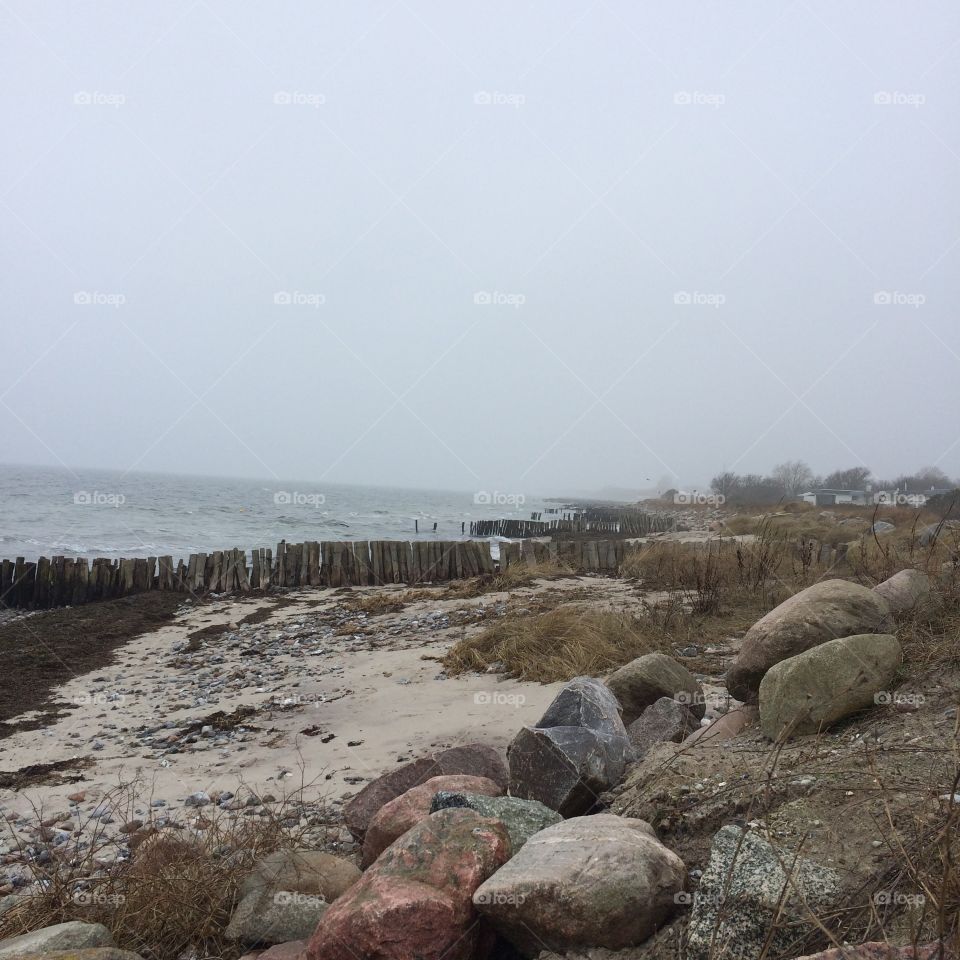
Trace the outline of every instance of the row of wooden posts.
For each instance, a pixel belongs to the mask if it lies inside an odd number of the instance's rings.
[[[22,559],[0,561],[0,608],[42,609],[114,598],[155,590],[201,595],[274,588],[362,586],[443,582],[504,571],[517,564],[529,566],[556,563],[575,572],[616,574],[627,555],[645,547],[622,539],[551,541],[526,539],[500,543],[500,559],[495,561],[488,541],[379,541],[279,543],[275,551],[257,547],[249,554],[241,548],[196,554],[175,563],[170,556],[129,559],[40,558],[35,562]],[[807,541],[795,547],[809,565],[828,567],[842,557],[844,550]],[[698,546],[712,550],[709,542]]]
[[[596,534],[631,536],[644,536],[654,533],[676,530],[676,519],[668,515],[634,512],[603,519],[579,515],[553,520],[525,520],[515,519],[479,520],[470,522],[470,535],[477,537],[498,537],[521,538],[545,536],[554,536],[559,533]]]

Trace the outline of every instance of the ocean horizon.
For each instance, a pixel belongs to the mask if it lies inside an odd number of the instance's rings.
[[[469,492],[288,480],[271,480],[96,469],[0,464],[0,559],[36,560],[40,556],[106,557],[171,556],[179,560],[193,553],[232,548],[272,547],[280,541],[469,539],[469,521],[480,519],[529,519],[532,513],[557,508],[557,501],[523,493],[486,490]]]

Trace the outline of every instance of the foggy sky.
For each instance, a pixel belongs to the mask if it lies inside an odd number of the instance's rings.
[[[780,460],[802,457],[818,472],[861,463],[886,477],[929,463],[960,476],[960,326],[957,322],[960,215],[960,8],[950,2],[646,3],[545,0],[536,3],[166,1],[162,3],[7,0],[0,4],[2,303],[0,362],[0,461],[475,490],[557,492],[644,484],[645,477],[700,484],[722,469],[761,473]]]

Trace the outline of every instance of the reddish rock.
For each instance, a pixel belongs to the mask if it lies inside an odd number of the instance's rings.
[[[510,842],[505,825],[465,808],[444,809],[420,822],[387,849],[361,878],[326,912],[309,943],[303,960],[343,960],[352,956],[370,960],[470,960],[481,955],[477,947],[487,939],[480,928],[472,902],[473,891],[510,858]]]
[[[759,711],[757,707],[752,705],[744,705],[728,712],[715,720],[707,726],[698,728],[683,741],[684,746],[697,745],[706,745],[711,742],[718,743],[735,737],[743,730],[759,720]]]
[[[383,806],[372,819],[365,834],[362,862],[364,868],[372,864],[387,847],[430,814],[432,802],[436,793],[443,791],[455,793],[477,793],[489,796],[500,796],[504,791],[493,781],[484,777],[455,775],[434,777],[411,789]]]
[[[910,946],[897,947],[881,942],[869,942],[859,945],[835,948],[798,958],[796,960],[942,960],[955,960],[957,954],[940,941],[916,947]]]
[[[466,775],[487,778],[497,783],[505,792],[510,779],[504,761],[495,749],[478,742],[449,749],[436,754],[407,763],[369,783],[351,799],[344,809],[344,822],[354,838],[361,842],[371,821],[380,808],[407,791],[433,777],[448,775]]]

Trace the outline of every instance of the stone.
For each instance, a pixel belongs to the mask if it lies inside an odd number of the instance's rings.
[[[472,743],[459,747],[451,748],[434,755],[409,762],[370,782],[351,799],[344,808],[344,822],[356,840],[362,842],[367,828],[373,817],[383,805],[434,776],[459,774],[485,777],[497,783],[506,791],[509,780],[509,774],[501,756],[495,749],[480,743]]]
[[[106,927],[98,923],[87,923],[79,921],[70,921],[47,927],[0,941],[0,960],[28,954],[45,954],[52,951],[74,950],[103,947],[115,947],[111,934]]]
[[[354,885],[327,911],[309,942],[304,960],[343,960],[347,957],[362,957],[379,960],[469,960],[482,955],[490,940],[478,923],[471,897],[478,887],[510,858],[510,838],[503,823],[482,817],[471,809],[443,809],[419,823],[389,847]]]
[[[227,939],[235,940],[247,947],[278,944],[309,938],[328,909],[328,904],[318,896],[291,891],[275,890],[268,888],[260,888],[249,893],[243,897],[235,908],[224,934]]]
[[[241,897],[264,889],[289,891],[319,896],[328,903],[332,903],[361,876],[360,870],[351,862],[322,851],[312,850],[278,850],[258,859],[254,864],[251,872],[241,886]]]
[[[881,535],[895,531],[895,525],[887,521],[879,520],[874,523],[870,528],[869,532]]]
[[[41,954],[36,953],[20,955],[15,960],[58,960],[143,960],[139,954],[113,947],[93,947],[89,948],[45,951]]]
[[[747,631],[737,657],[727,672],[727,688],[732,697],[745,702],[755,702],[763,675],[775,664],[825,642],[846,636],[873,633],[888,633],[893,625],[891,612],[885,600],[871,589],[852,582],[835,579],[820,582],[801,591],[765,615]]]
[[[507,753],[510,770],[510,795],[529,800],[537,800],[567,818],[585,813],[595,805],[600,794],[618,783],[624,772],[630,748],[625,729],[622,736],[602,733],[582,727],[557,727],[545,729],[527,726],[522,728],[509,745]]]
[[[778,850],[758,835],[733,825],[726,825],[714,836],[709,860],[693,898],[693,905],[687,931],[686,957],[692,960],[721,956],[734,960],[759,960],[775,917],[778,921],[769,950],[770,955],[790,956],[790,948],[818,928],[810,913],[823,913],[835,906],[841,890],[842,879],[837,872],[806,859],[798,859],[792,851]],[[791,867],[789,879],[781,863]]]
[[[307,944],[307,940],[297,940],[271,946],[258,954],[257,960],[300,960],[306,948]]]
[[[702,746],[712,743],[719,743],[736,737],[745,729],[759,721],[759,709],[754,705],[745,704],[730,710],[707,725],[701,727],[689,735],[683,742],[685,746],[692,745]]]
[[[874,705],[876,694],[888,690],[902,661],[902,650],[895,636],[881,634],[863,634],[830,641],[773,665],[760,684],[759,701],[761,728],[770,739],[776,740],[783,736],[799,736],[817,733],[850,714]]]
[[[620,704],[609,687],[601,681],[591,677],[582,676],[571,679],[559,692],[536,725],[539,729],[566,726],[577,726],[609,733],[618,732],[622,725]]]
[[[904,569],[873,588],[874,592],[882,597],[887,603],[894,617],[899,619],[915,615],[930,615],[938,608],[937,596],[929,577],[921,571],[914,569]]]
[[[541,831],[529,839],[521,851],[477,889],[472,900],[480,913],[506,938],[526,954],[536,956],[541,948],[563,952],[576,947],[601,947],[620,949],[642,943],[673,914],[687,874],[682,860],[657,840],[654,830],[643,820],[600,814],[588,817],[575,817]]]
[[[454,807],[466,807],[476,811],[482,816],[502,822],[506,826],[510,838],[513,856],[521,849],[530,837],[549,826],[562,821],[563,817],[540,802],[513,797],[491,796],[479,794],[442,791],[433,797],[431,812]]]
[[[607,684],[621,705],[623,712],[623,722],[628,725],[641,716],[644,710],[661,698],[670,698],[683,702],[699,720],[704,716],[706,707],[701,685],[685,667],[668,655],[660,653],[652,653],[640,657],[621,667],[608,678]]]
[[[654,744],[662,742],[680,742],[693,732],[699,729],[699,721],[685,705],[671,698],[663,697],[644,710],[643,714],[628,727],[627,731],[633,751],[634,760],[642,758]]]
[[[918,534],[920,546],[929,546],[938,541],[947,540],[949,531],[955,531],[957,527],[960,527],[960,521],[956,520],[947,520],[939,524],[932,524],[925,527]],[[953,542],[954,537],[950,537],[950,542]]]
[[[874,941],[857,945],[834,948],[796,958],[796,960],[953,960],[956,955],[947,944],[938,941],[915,947],[911,945],[897,947],[885,942]]]
[[[362,866],[366,869],[391,844],[419,822],[430,815],[432,802],[436,793],[443,790],[456,792],[460,791],[497,796],[503,792],[498,784],[486,778],[467,776],[441,776],[432,778],[413,788],[383,806],[370,822],[364,838],[362,857]]]

